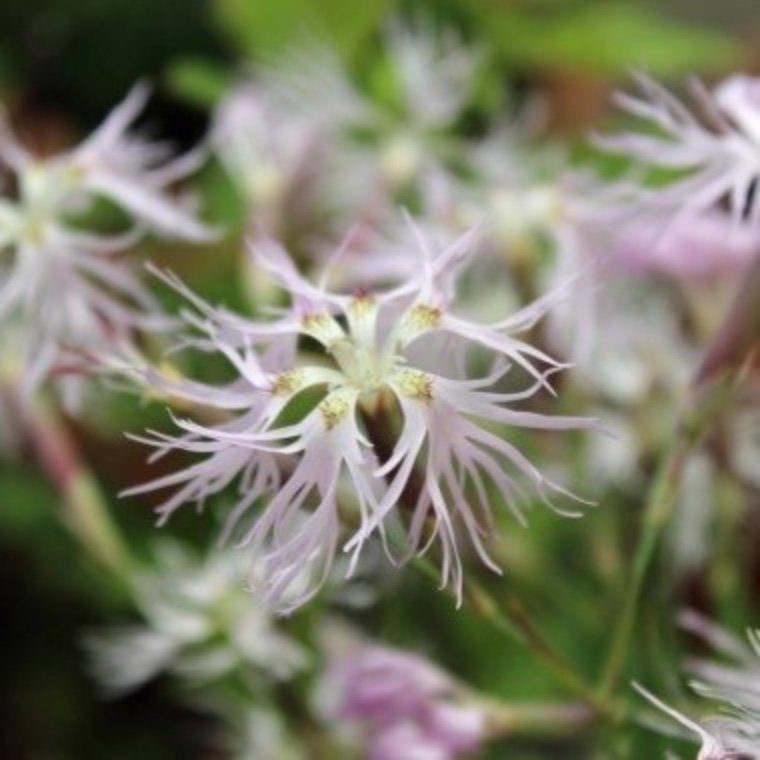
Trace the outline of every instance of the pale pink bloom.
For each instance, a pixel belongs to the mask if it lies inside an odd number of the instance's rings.
[[[147,97],[147,88],[138,85],[87,140],[71,151],[48,158],[35,158],[13,137],[5,123],[0,124],[0,161],[13,173],[18,191],[0,198],[0,319],[18,324],[25,334],[24,382],[31,391],[48,375],[65,348],[93,354],[119,343],[129,343],[133,331],[168,327],[169,321],[161,315],[158,304],[122,254],[137,241],[143,229],[195,241],[210,240],[216,233],[198,221],[193,213],[168,193],[168,186],[194,169],[203,156],[198,151],[170,161],[167,146],[142,140],[128,130]],[[71,217],[87,210],[96,198],[107,198],[125,212],[133,225],[128,232],[108,235],[87,231],[71,224]]]
[[[724,661],[699,659],[688,662],[688,669],[694,679],[691,683],[692,688],[703,697],[719,702],[722,706],[721,712],[710,716],[704,723],[728,750],[738,756],[743,753],[751,757],[756,757],[760,751],[760,631],[754,630],[748,631],[746,643],[694,612],[687,612],[681,616],[681,626],[703,638]]]
[[[165,515],[189,499],[202,499],[244,473],[234,520],[261,498],[264,507],[243,538],[264,565],[263,596],[286,612],[315,595],[329,572],[343,535],[337,496],[347,486],[355,504],[359,526],[343,549],[352,553],[351,572],[367,539],[399,511],[398,502],[407,495],[409,552],[423,552],[436,538],[442,547],[441,583],[453,582],[460,601],[462,591],[461,530],[484,562],[498,572],[485,547],[492,520],[488,483],[495,485],[519,520],[524,483],[552,507],[551,493],[567,494],[497,431],[499,426],[557,430],[592,427],[588,418],[549,416],[512,408],[544,388],[550,390],[549,376],[564,366],[514,335],[533,326],[563,294],[553,293],[495,324],[479,324],[458,315],[453,307],[456,277],[475,250],[469,233],[443,251],[432,251],[423,235],[417,236],[418,277],[383,292],[359,292],[351,296],[337,294],[302,278],[285,252],[273,242],[257,250],[259,262],[291,296],[292,307],[271,321],[252,321],[209,306],[185,290],[200,313],[190,319],[203,333],[199,347],[221,351],[241,375],[236,386],[207,393],[206,404],[244,410],[233,422],[215,428],[177,419],[184,435],[177,439],[155,433],[152,440],[160,453],[174,447],[208,455],[192,467],[132,490],[138,492],[179,485],[179,489],[160,508]],[[388,425],[394,402],[403,412],[403,426],[385,462],[378,461],[370,423],[380,414],[379,425]],[[321,393],[321,400],[298,422],[279,426],[279,413],[307,388]],[[494,371],[484,377],[465,377],[471,348],[493,357]],[[308,336],[323,352],[322,363],[293,362],[297,340]],[[524,374],[531,383],[521,391],[502,391],[498,382],[510,369]],[[299,596],[285,593],[306,566],[312,569],[313,581]],[[178,387],[179,392],[203,401],[204,391],[197,385]],[[287,463],[288,476],[278,481],[275,460]],[[421,355],[434,360],[430,369],[418,360]],[[429,342],[446,350],[424,351]]]
[[[684,628],[702,638],[719,654],[724,658],[724,662],[700,659],[689,663],[689,671],[695,678],[690,685],[697,694],[720,704],[720,712],[714,712],[698,722],[688,718],[662,702],[640,686],[635,686],[646,698],[695,735],[702,744],[697,760],[750,760],[759,756],[760,746],[760,632],[754,631],[748,632],[749,646],[696,613],[688,612],[681,616],[681,623]]]
[[[455,122],[471,94],[477,59],[450,30],[436,30],[430,25],[411,27],[393,26],[383,38],[383,51],[391,81],[389,96],[394,101],[390,106],[368,95],[355,85],[335,55],[316,45],[307,46],[266,71],[263,82],[278,102],[285,104],[293,121],[317,125],[331,135],[336,149],[331,155],[329,192],[358,209],[358,216],[370,215],[374,218],[387,211],[386,204],[398,189],[411,187],[418,188],[448,173]]]
[[[131,577],[133,600],[143,620],[139,623],[104,629],[88,635],[85,642],[90,658],[93,673],[107,694],[118,696],[143,686],[148,681],[168,671],[195,685],[221,679],[232,673],[248,671],[275,680],[286,680],[307,664],[306,651],[278,627],[266,609],[252,603],[245,585],[246,570],[240,554],[230,550],[216,551],[206,559],[195,556],[178,544],[160,544],[155,553],[155,566],[138,571]]]
[[[16,343],[17,354],[2,360],[18,366],[14,371],[20,377],[25,393],[33,393],[57,365],[72,365],[70,376],[63,372],[57,379],[67,407],[76,408],[81,392],[81,354],[91,355],[112,351],[121,344],[131,343],[133,331],[165,329],[172,324],[161,312],[158,303],[128,264],[118,258],[121,251],[135,240],[133,236],[104,239],[82,233],[51,227],[39,244],[20,242],[12,251],[10,261],[0,272],[4,281],[0,290],[0,317],[8,330],[15,329],[23,338]]]
[[[452,677],[429,661],[411,652],[372,645],[359,647],[334,664],[327,677],[337,697],[337,717],[359,725],[364,736],[366,757],[372,760],[449,760],[477,751],[485,735],[486,719],[484,711],[470,701]]]
[[[347,174],[359,177],[363,175],[368,187],[391,192],[410,186],[427,193],[427,184],[440,182],[451,174],[450,160],[457,146],[457,139],[453,128],[471,94],[478,58],[477,54],[465,48],[452,30],[438,30],[429,25],[421,24],[415,27],[393,26],[384,38],[384,51],[395,86],[395,108],[382,109],[375,104],[368,127],[371,138],[365,146],[356,141],[346,163]]]
[[[661,274],[680,280],[704,280],[723,275],[741,273],[760,250],[760,231],[743,226],[737,226],[725,212],[715,209],[711,209],[696,215],[679,216],[672,221],[638,219],[624,225],[614,239],[614,247],[610,255],[614,266],[628,272]]]
[[[486,276],[494,277],[494,261],[503,269],[505,263],[521,268],[527,265],[541,272],[543,287],[548,290],[572,280],[573,284],[563,302],[549,314],[549,335],[552,345],[576,362],[588,361],[599,325],[599,299],[610,269],[610,254],[613,234],[631,211],[622,203],[628,188],[603,184],[589,174],[571,170],[563,151],[559,146],[545,145],[539,150],[532,142],[540,121],[540,104],[536,104],[512,124],[503,126],[473,147],[468,156],[477,178],[474,184],[459,183],[452,189],[454,214],[460,222],[481,223],[487,251],[492,255]]]
[[[385,45],[388,57],[394,67],[401,98],[410,122],[432,128],[448,127],[461,112],[470,96],[478,58],[477,54],[465,47],[452,29],[436,30],[430,26],[419,25],[415,28],[399,25],[392,26],[386,36]]]
[[[700,750],[695,760],[745,760],[744,756],[735,753],[726,746],[702,724],[686,716],[664,702],[640,685],[633,683],[634,688],[651,703],[672,719],[676,723],[686,729],[700,741]],[[752,760],[753,756],[749,755],[746,760]]]
[[[686,172],[685,176],[662,187],[642,192],[641,199],[659,209],[667,208],[694,217],[725,202],[735,223],[746,222],[756,229],[760,223],[760,194],[756,191],[760,177],[760,79],[742,75],[733,75],[709,92],[697,80],[692,83],[693,94],[701,113],[701,120],[667,90],[644,76],[637,77],[642,97],[619,94],[618,103],[629,113],[642,119],[657,131],[653,134],[627,133],[596,138],[600,146],[611,151],[626,154],[645,164]]]
[[[183,199],[171,196],[168,187],[195,170],[204,159],[204,151],[197,150],[172,159],[168,144],[147,141],[129,129],[142,109],[148,96],[148,88],[141,84],[134,87],[127,97],[86,140],[68,152],[42,159],[29,154],[11,134],[5,123],[0,131],[0,159],[16,174],[19,186],[19,200],[13,204],[27,226],[43,227],[62,223],[65,215],[86,209],[96,197],[106,197],[142,226],[157,233],[198,242],[206,242],[217,238],[218,232],[200,223]]]
[[[293,114],[269,88],[266,78],[251,78],[236,85],[225,97],[215,112],[211,136],[211,144],[246,202],[251,234],[273,236],[283,238],[313,236],[320,227],[329,227],[345,210],[331,189],[329,157],[333,146],[333,131],[322,122],[321,108],[319,117],[299,113]]]

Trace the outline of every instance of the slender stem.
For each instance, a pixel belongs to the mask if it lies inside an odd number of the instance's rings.
[[[623,600],[607,661],[601,677],[600,696],[606,700],[614,689],[626,663],[638,609],[647,575],[655,556],[664,529],[673,514],[681,475],[686,459],[710,429],[727,404],[748,360],[757,352],[760,345],[760,253],[757,254],[741,282],[724,320],[711,343],[695,375],[686,408],[674,439],[653,480],[644,513],[641,537],[634,557],[630,581]]]
[[[536,628],[519,598],[511,591],[507,592],[504,609],[499,605],[491,593],[475,581],[468,577],[463,580],[463,597],[471,610],[495,629],[522,647],[532,652],[540,663],[561,683],[571,692],[580,697],[598,713],[611,715],[620,712],[620,706],[613,706],[599,698],[590,684],[586,683],[563,657],[551,647]],[[430,578],[437,580],[438,574],[434,565],[424,557],[416,557],[413,564]]]
[[[463,597],[470,608],[497,630],[533,653],[549,672],[571,692],[577,695],[599,712],[610,712],[612,708],[598,699],[594,689],[581,678],[570,664],[549,645],[533,624],[525,607],[516,595],[510,590],[505,600],[507,604],[503,610],[491,594],[468,576],[463,582]],[[364,420],[370,437],[381,461],[388,460],[393,448],[389,427],[387,409],[381,399],[373,410],[364,412]],[[414,472],[400,498],[401,503],[413,507],[417,502],[417,498],[422,486]],[[425,558],[417,556],[413,562],[420,570],[433,579],[437,579],[437,571],[433,564]]]
[[[93,557],[105,567],[120,577],[128,578],[134,562],[110,515],[95,478],[80,455],[79,451],[66,426],[50,404],[37,400],[23,405],[21,412],[24,425],[39,461],[53,484],[62,496],[64,507],[63,519],[66,525]]]
[[[576,732],[585,728],[594,722],[594,712],[584,703],[553,704],[549,703],[523,704],[492,703],[485,705],[487,714],[487,732],[491,738],[516,735],[529,736],[537,736],[543,739],[550,735],[562,735]]]
[[[708,387],[696,389],[668,450],[655,474],[646,502],[639,542],[634,555],[630,578],[616,622],[609,654],[603,672],[599,692],[601,699],[606,700],[615,688],[626,663],[644,585],[666,526],[670,522],[676,502],[683,468],[689,456],[711,428],[714,421],[731,398],[736,378],[736,371],[725,371],[721,377],[712,379]]]

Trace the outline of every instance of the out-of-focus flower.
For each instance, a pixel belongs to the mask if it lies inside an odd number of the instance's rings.
[[[644,120],[655,130],[655,134],[629,133],[599,137],[598,142],[601,147],[628,155],[646,164],[678,171],[685,175],[662,187],[642,192],[640,199],[653,202],[659,209],[668,208],[693,218],[725,201],[728,205],[735,225],[744,221],[756,230],[760,224],[760,194],[755,190],[760,177],[760,78],[735,75],[720,83],[711,94],[698,81],[693,83],[693,93],[704,118],[702,122],[669,92],[645,76],[638,77],[642,98],[619,93],[618,102],[627,112]]]
[[[337,294],[303,279],[283,249],[274,243],[258,248],[259,261],[291,296],[292,308],[274,321],[251,321],[212,307],[185,290],[200,313],[193,321],[205,334],[201,346],[226,355],[241,376],[228,388],[204,390],[199,384],[177,384],[174,391],[215,407],[244,410],[240,416],[220,427],[203,426],[189,420],[176,420],[184,435],[178,438],[158,433],[145,440],[163,453],[174,448],[209,455],[187,469],[130,490],[134,494],[177,485],[178,489],[159,509],[165,517],[187,500],[202,500],[241,475],[241,496],[233,521],[261,500],[265,507],[243,539],[264,566],[264,597],[286,612],[311,598],[331,569],[340,538],[339,491],[345,482],[357,505],[359,528],[343,548],[352,554],[351,570],[366,540],[377,530],[383,535],[386,520],[406,513],[409,552],[421,552],[436,538],[440,545],[442,583],[452,582],[461,601],[463,578],[458,533],[461,526],[481,560],[498,573],[484,543],[491,526],[491,483],[518,519],[523,520],[519,504],[525,482],[551,507],[550,493],[569,493],[545,477],[515,445],[498,434],[492,426],[563,430],[594,427],[592,419],[546,415],[510,408],[550,386],[548,377],[563,366],[539,349],[513,336],[535,324],[564,293],[556,291],[494,324],[480,324],[455,314],[455,278],[477,249],[469,232],[443,251],[434,251],[422,235],[418,238],[418,276],[383,292],[359,291],[352,296]],[[319,399],[298,422],[281,424],[280,414],[307,391]],[[468,356],[474,348],[492,359],[493,370],[482,377],[467,377]],[[315,582],[285,604],[283,596],[307,565],[313,567]],[[309,338],[323,356],[316,362],[294,361],[297,340]],[[525,374],[530,385],[522,390],[500,390],[499,381],[512,369]],[[283,465],[288,468],[287,478],[279,479]]]
[[[47,375],[65,348],[94,352],[120,342],[129,342],[133,330],[165,328],[170,322],[161,315],[157,302],[120,255],[136,241],[143,229],[196,241],[210,240],[216,233],[199,222],[189,209],[168,194],[167,187],[193,170],[202,158],[200,151],[169,161],[166,145],[144,141],[128,131],[148,95],[144,86],[137,86],[89,138],[70,152],[48,158],[33,157],[14,139],[5,123],[0,124],[0,161],[12,172],[18,192],[0,197],[0,317],[6,325],[18,323],[23,332],[24,356],[21,371],[26,387],[32,391]],[[99,197],[115,203],[135,224],[127,233],[104,235],[83,229],[81,217]]]
[[[728,748],[702,724],[691,719],[673,708],[658,698],[639,684],[633,683],[635,689],[644,697],[678,724],[686,729],[700,741],[700,750],[695,760],[752,760],[754,756],[750,755],[737,754]]]
[[[668,222],[659,221],[633,220],[614,236],[614,248],[610,254],[612,265],[631,272],[662,274],[678,280],[707,280],[717,276],[740,273],[750,264],[760,248],[760,228],[754,230],[744,226],[737,226],[725,212],[710,209],[693,216],[679,216]]]
[[[330,178],[330,191],[353,203],[360,216],[370,215],[376,219],[396,191],[423,186],[445,174],[452,155],[453,126],[470,96],[477,57],[463,46],[451,30],[437,30],[428,25],[420,24],[414,27],[393,26],[384,37],[383,56],[389,85],[381,98],[370,98],[355,85],[334,55],[314,45],[308,46],[272,68],[265,82],[276,102],[285,104],[292,120],[314,124],[317,119],[322,130],[330,133],[336,144]],[[317,110],[312,107],[314,102],[321,104]]]
[[[538,254],[543,244],[556,238],[552,230],[568,216],[563,210],[563,186],[567,177],[565,156],[556,147],[543,145],[537,150],[535,138],[542,125],[540,103],[535,103],[511,123],[503,125],[469,147],[466,157],[475,177],[472,183],[460,183],[452,188],[458,208],[456,213],[473,224],[487,218],[495,253],[514,261],[529,260]]]
[[[211,138],[212,145],[247,203],[251,233],[286,238],[309,231],[312,235],[318,223],[327,223],[341,210],[331,192],[327,162],[332,145],[332,133],[322,122],[321,118],[292,115],[267,88],[266,82],[252,78],[238,85],[228,93],[216,111]]]
[[[448,760],[477,751],[486,731],[486,713],[468,695],[465,689],[448,674],[429,661],[411,652],[369,644],[359,646],[334,662],[326,676],[325,690],[331,697],[334,718],[358,725],[363,738],[364,755],[371,760]]]
[[[760,632],[755,631],[748,633],[749,646],[696,613],[689,612],[682,615],[681,622],[684,628],[701,637],[725,658],[726,662],[699,660],[691,662],[688,670],[696,677],[690,685],[697,694],[721,704],[722,712],[710,716],[699,722],[693,721],[662,702],[637,684],[637,689],[649,700],[698,737],[701,747],[697,760],[751,760],[758,757],[760,746]]]
[[[15,138],[4,121],[0,133],[0,159],[17,177],[19,196],[16,202],[5,200],[2,207],[4,239],[11,243],[43,241],[53,231],[65,235],[76,231],[67,225],[68,215],[86,210],[95,197],[103,197],[113,202],[139,224],[154,232],[197,242],[207,242],[216,238],[217,232],[199,222],[195,215],[180,198],[172,198],[167,188],[196,169],[204,159],[204,152],[200,150],[172,159],[169,145],[148,141],[129,130],[142,109],[148,96],[148,88],[140,83],[126,98],[86,140],[72,150],[53,157],[41,158],[30,155]]]
[[[233,728],[234,734],[228,743],[227,749],[234,760],[305,760],[310,756],[289,732],[282,715],[276,711],[260,706],[249,709]],[[229,714],[221,716],[229,720]]]
[[[260,672],[273,679],[287,678],[306,664],[306,653],[292,638],[277,629],[267,612],[252,601],[245,585],[246,572],[239,553],[219,550],[204,562],[179,545],[167,544],[159,547],[157,567],[136,577],[134,591],[135,602],[144,619],[143,624],[103,630],[90,635],[86,641],[95,675],[107,692],[116,695],[131,691],[163,672],[171,672],[184,678],[190,683],[203,683],[231,673],[241,673],[254,680]]]
[[[610,276],[595,306],[595,327],[589,352],[577,354],[575,369],[577,377],[607,400],[618,406],[629,407],[651,399],[653,393],[678,394],[684,390],[690,378],[697,351],[685,338],[664,292],[649,282]],[[552,328],[559,344],[572,346],[563,329],[558,317]]]
[[[576,362],[588,361],[600,322],[599,299],[611,271],[613,242],[621,221],[631,213],[623,203],[629,191],[624,182],[614,186],[605,185],[588,173],[571,169],[562,150],[555,146],[535,147],[535,137],[540,124],[540,109],[534,106],[513,124],[504,126],[473,146],[468,155],[474,175],[473,183],[450,183],[449,216],[456,220],[482,224],[487,248],[498,263],[508,262],[511,268],[531,280],[539,280],[547,291],[569,280],[575,281],[566,298],[549,316],[549,335],[552,345]]]

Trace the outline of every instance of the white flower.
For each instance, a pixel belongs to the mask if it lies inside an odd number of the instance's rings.
[[[16,323],[23,332],[26,358],[21,371],[28,390],[33,390],[46,377],[64,349],[95,353],[116,343],[128,343],[134,330],[165,328],[170,322],[160,314],[158,304],[121,254],[138,240],[142,228],[195,241],[210,240],[216,233],[196,220],[195,216],[167,194],[167,186],[199,165],[201,153],[191,153],[169,162],[166,146],[139,139],[127,130],[145,101],[147,90],[138,85],[87,140],[67,153],[43,159],[32,156],[12,137],[6,125],[0,125],[0,160],[14,173],[18,194],[0,196],[0,318],[6,324]],[[105,235],[82,229],[75,217],[88,210],[94,200],[103,197],[118,205],[135,224],[125,233]]]
[[[385,98],[370,98],[354,84],[336,56],[328,50],[312,44],[288,56],[264,74],[263,81],[276,103],[283,104],[291,122],[319,127],[323,134],[329,134],[335,145],[330,173],[329,191],[357,207],[361,216],[371,207],[374,218],[396,190],[422,186],[446,173],[450,158],[456,118],[460,115],[471,93],[477,59],[450,30],[436,30],[429,24],[413,27],[393,26],[384,37],[382,54],[388,69],[390,87]]]
[[[726,662],[697,660],[690,663],[689,671],[697,678],[691,682],[692,689],[699,695],[719,703],[722,709],[699,722],[693,721],[662,702],[640,686],[634,685],[646,698],[695,735],[702,744],[696,760],[752,760],[760,756],[760,661],[760,632],[752,631],[748,633],[749,646],[696,613],[688,612],[681,616],[682,626],[703,639],[725,658]]]
[[[247,203],[251,230],[260,235],[301,237],[314,234],[314,227],[331,219],[343,209],[331,191],[328,160],[332,147],[331,131],[318,119],[305,114],[293,114],[268,87],[266,79],[251,77],[232,88],[215,111],[211,139],[214,149]]]
[[[177,419],[184,435],[176,439],[157,433],[147,440],[163,453],[175,447],[208,456],[189,468],[131,490],[133,494],[176,485],[179,489],[159,508],[165,516],[189,499],[201,500],[242,475],[240,501],[233,520],[261,500],[264,508],[243,538],[265,570],[264,597],[285,612],[313,597],[329,572],[343,532],[337,497],[345,482],[356,503],[359,527],[344,547],[356,562],[364,542],[376,531],[383,533],[388,518],[406,514],[409,551],[422,552],[435,538],[440,543],[442,584],[452,581],[461,600],[463,574],[458,533],[462,528],[481,559],[496,572],[500,571],[485,549],[491,524],[491,483],[519,520],[525,482],[550,506],[550,493],[568,493],[548,479],[512,442],[500,434],[500,428],[567,429],[592,427],[594,422],[586,418],[549,416],[511,407],[550,386],[548,377],[563,366],[535,347],[513,336],[533,326],[562,294],[555,292],[495,324],[479,324],[457,315],[452,303],[456,275],[474,251],[471,233],[443,251],[432,251],[423,237],[418,238],[418,277],[386,292],[359,292],[346,297],[303,280],[286,254],[275,242],[258,250],[260,262],[291,296],[291,309],[273,321],[255,322],[212,308],[185,290],[201,314],[192,319],[205,334],[199,345],[223,352],[240,374],[239,382],[222,390],[209,389],[205,401],[210,405],[244,410],[234,421],[217,428]],[[280,414],[308,390],[321,398],[298,422],[279,424]],[[482,377],[466,377],[467,359],[472,348],[492,357],[494,370]],[[309,338],[323,355],[318,363],[293,362],[298,340]],[[531,382],[523,391],[501,390],[498,382],[510,371],[524,374]],[[300,594],[285,597],[293,582],[309,565],[315,580]],[[204,401],[201,386],[179,386],[175,390]],[[288,467],[287,477],[279,481],[278,464]],[[402,425],[399,434],[393,434],[394,419]],[[433,358],[430,368],[419,357]]]
[[[178,545],[165,544],[157,554],[157,568],[137,575],[134,592],[136,604],[144,619],[143,624],[105,630],[91,634],[86,641],[95,675],[107,692],[117,695],[133,690],[163,672],[171,671],[192,683],[206,682],[250,667],[250,678],[261,672],[274,679],[287,678],[306,664],[306,653],[294,640],[276,628],[265,610],[252,602],[245,586],[246,573],[239,554],[231,551],[216,551],[207,561],[201,561]]]
[[[685,176],[655,190],[640,193],[642,200],[652,203],[661,210],[665,207],[692,217],[727,202],[735,223],[745,222],[756,229],[760,226],[760,194],[756,191],[760,176],[760,78],[735,75],[720,83],[711,94],[698,82],[693,82],[692,90],[703,117],[701,121],[668,91],[643,75],[637,78],[643,97],[620,94],[617,99],[623,109],[647,122],[657,130],[655,134],[627,133],[597,138],[601,147],[628,155],[646,164],[684,172]]]

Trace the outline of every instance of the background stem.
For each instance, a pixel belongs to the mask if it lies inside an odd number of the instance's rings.
[[[92,557],[119,577],[127,578],[135,564],[110,514],[95,478],[81,456],[77,446],[67,427],[50,403],[39,399],[23,405],[21,412],[24,426],[39,462],[52,483],[63,498],[63,521]]]

